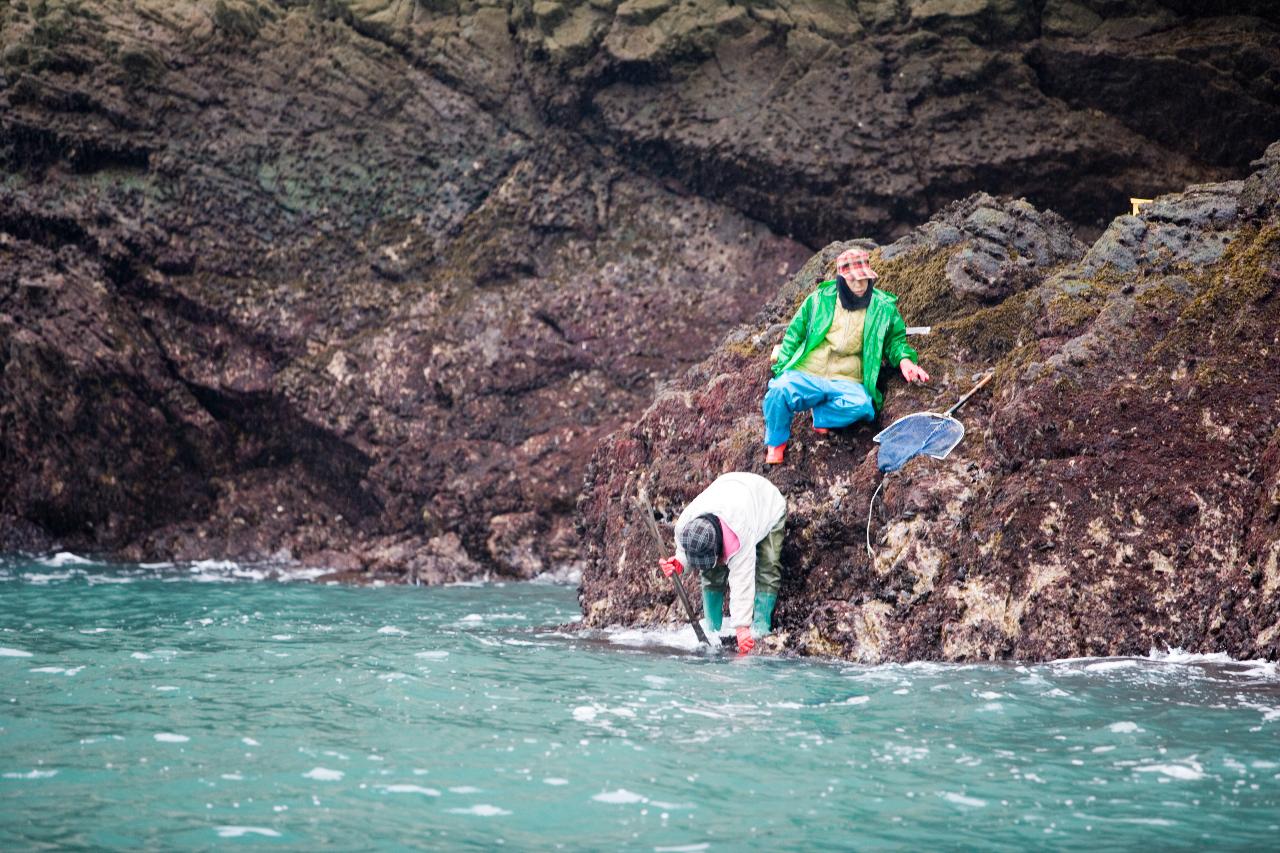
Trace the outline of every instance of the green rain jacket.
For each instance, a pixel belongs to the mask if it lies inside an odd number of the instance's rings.
[[[904,357],[916,363],[919,355],[906,341],[905,322],[896,307],[897,296],[876,288],[868,306],[863,331],[863,384],[877,411],[882,408],[883,398],[876,385],[883,357],[896,367]],[[838,298],[836,281],[824,281],[804,301],[786,330],[778,358],[772,368],[773,374],[777,376],[803,362],[804,358],[823,341],[832,323]]]

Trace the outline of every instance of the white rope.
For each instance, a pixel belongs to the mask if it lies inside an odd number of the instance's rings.
[[[874,553],[871,546],[869,533],[875,499],[879,493],[888,475],[886,472],[881,478],[879,483],[872,496],[869,504],[866,531],[866,547],[869,558],[874,559]]]

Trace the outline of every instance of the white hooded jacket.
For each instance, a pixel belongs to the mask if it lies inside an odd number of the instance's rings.
[[[683,566],[689,566],[688,556],[680,545],[680,534],[684,526],[701,515],[708,513],[716,515],[739,539],[740,547],[727,559],[731,627],[750,626],[753,616],[755,590],[756,546],[786,514],[786,502],[779,490],[767,478],[748,472],[732,472],[721,475],[686,507],[675,523],[676,556]]]

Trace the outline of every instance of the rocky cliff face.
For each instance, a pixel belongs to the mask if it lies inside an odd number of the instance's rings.
[[[656,384],[700,360],[726,330],[752,313],[823,242],[857,233],[884,239],[905,232],[955,197],[977,189],[1026,195],[1088,228],[1127,196],[1241,175],[1246,158],[1277,133],[1277,17],[1270,5],[1052,0],[1040,9],[1002,0],[830,3],[643,0],[572,2],[125,2],[121,0],[16,0],[0,9],[0,549],[64,546],[131,558],[287,558],[391,577],[435,581],[490,571],[525,576],[581,557],[571,515],[585,465],[600,439],[646,406]]]
[[[769,476],[789,499],[790,516],[773,648],[863,661],[1029,659],[1144,653],[1162,647],[1275,659],[1280,652],[1280,142],[1244,181],[1199,185],[1159,198],[1136,216],[1121,216],[1088,250],[1071,239],[1061,218],[981,194],[959,202],[901,240],[872,253],[884,287],[897,295],[908,323],[934,326],[916,345],[935,382],[927,390],[890,379],[882,426],[911,411],[945,409],[969,387],[976,372],[994,367],[995,380],[959,412],[968,433],[947,460],[917,459],[887,478],[872,518],[872,557],[863,543],[869,500],[879,480],[872,425],[819,437],[799,417],[785,466],[764,470],[760,404],[768,376],[769,350],[800,300],[823,278],[846,243],[833,244],[814,257],[754,321],[733,331],[711,357],[665,388],[637,423],[606,440],[592,464],[581,504],[584,541],[594,544],[580,596],[588,625],[680,622],[680,615],[629,500],[644,490],[666,522],[722,470],[753,470]]]

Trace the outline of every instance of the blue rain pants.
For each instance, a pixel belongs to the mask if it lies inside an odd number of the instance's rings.
[[[872,420],[875,415],[874,405],[861,383],[845,380],[829,380],[817,377],[798,370],[788,370],[770,381],[763,402],[765,426],[765,445],[776,446],[786,442],[790,439],[792,419],[795,413],[812,409],[814,426],[821,428],[842,428],[861,420]]]

